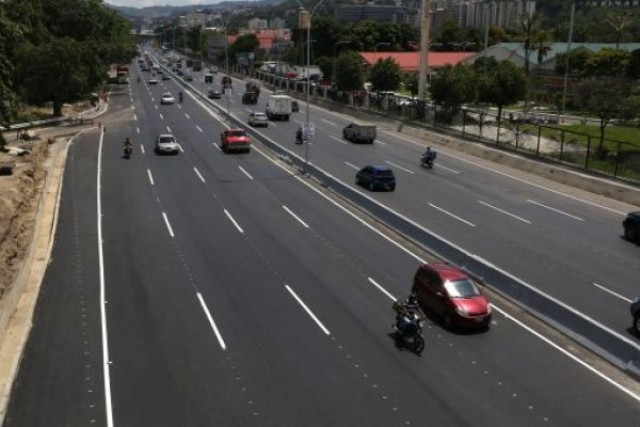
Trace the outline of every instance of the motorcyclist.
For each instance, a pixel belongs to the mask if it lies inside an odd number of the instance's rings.
[[[425,316],[421,309],[416,297],[412,292],[405,302],[400,302],[396,301],[393,306],[393,307],[396,312],[396,322],[395,326],[402,336],[413,336],[417,331],[418,327],[417,322],[425,318]]]
[[[426,164],[431,165],[435,159],[437,155],[437,153],[434,149],[433,151],[429,145],[426,150],[422,155],[421,160],[423,164]]]
[[[132,144],[133,146],[131,139],[128,137],[127,136],[125,140],[123,143],[125,156],[129,156],[131,154],[132,150]]]
[[[296,132],[296,143],[300,143],[299,144],[303,143],[303,133],[302,128],[303,127],[299,126]]]
[[[183,98],[183,94],[181,90],[179,93],[179,100],[182,104]]]

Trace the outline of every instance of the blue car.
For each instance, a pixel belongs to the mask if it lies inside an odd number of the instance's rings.
[[[367,165],[357,172],[356,177],[356,184],[367,188],[371,191],[381,190],[386,191],[394,191],[396,186],[396,180],[393,172],[387,165]]]

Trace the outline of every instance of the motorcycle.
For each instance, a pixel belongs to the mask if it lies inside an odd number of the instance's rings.
[[[394,333],[397,348],[403,347],[419,355],[424,351],[425,344],[422,334],[422,325],[424,321],[424,317],[419,316],[416,312],[407,310],[402,304],[396,301],[393,305],[394,310],[398,316],[396,322],[392,325]]]
[[[132,146],[130,145],[125,145],[124,150],[124,158],[128,159],[131,157],[132,151]]]
[[[179,102],[182,103],[183,101],[183,95],[181,91],[179,94]]]
[[[300,133],[301,134],[296,134],[295,144],[303,144],[307,142],[306,138]]]
[[[432,155],[422,154],[421,159],[421,166],[426,168],[429,169],[433,168],[434,162],[436,157],[436,153],[432,151]]]

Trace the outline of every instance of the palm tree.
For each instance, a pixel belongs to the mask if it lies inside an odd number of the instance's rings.
[[[539,31],[535,36],[533,45],[532,50],[537,51],[537,62],[538,66],[542,63],[551,50],[550,40],[549,33],[544,31]]]
[[[614,16],[613,18],[607,18],[606,22],[614,28],[616,36],[616,49],[618,49],[621,42],[623,42],[624,37],[624,33],[627,25],[631,19],[624,11],[621,15]]]
[[[521,35],[523,42],[523,46],[525,53],[525,74],[528,75],[529,73],[530,56],[533,49],[536,34],[540,32],[539,27],[539,15],[535,13],[531,14],[525,15],[521,23]]]

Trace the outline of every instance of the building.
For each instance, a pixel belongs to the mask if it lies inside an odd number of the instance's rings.
[[[402,73],[414,73],[419,71],[419,62],[420,52],[360,52],[359,54],[363,59],[366,66],[374,65],[380,59],[392,58],[399,66]],[[429,70],[434,71],[447,65],[455,65],[463,62],[473,56],[475,52],[429,52],[428,60],[429,64]]]
[[[281,18],[277,17],[273,19],[272,19],[270,23],[270,29],[285,29],[286,25],[286,21]]]
[[[179,26],[185,28],[204,28],[206,21],[206,15],[202,13],[191,13],[184,16],[180,16]]]
[[[388,23],[416,25],[419,17],[419,9],[409,7],[401,5],[383,5],[365,4],[361,5],[347,4],[336,4],[334,15],[337,21],[344,24],[349,24],[367,20],[378,22]]]
[[[254,18],[248,21],[248,28],[249,30],[253,30],[268,29],[268,21],[264,19],[256,18]]]
[[[432,24],[433,31],[438,34],[443,28],[445,22],[450,21],[457,23],[462,28],[484,28],[488,26],[496,26],[507,29],[516,29],[520,27],[524,17],[532,15],[535,11],[536,1],[524,0],[498,0],[489,2],[477,0],[431,0]]]

